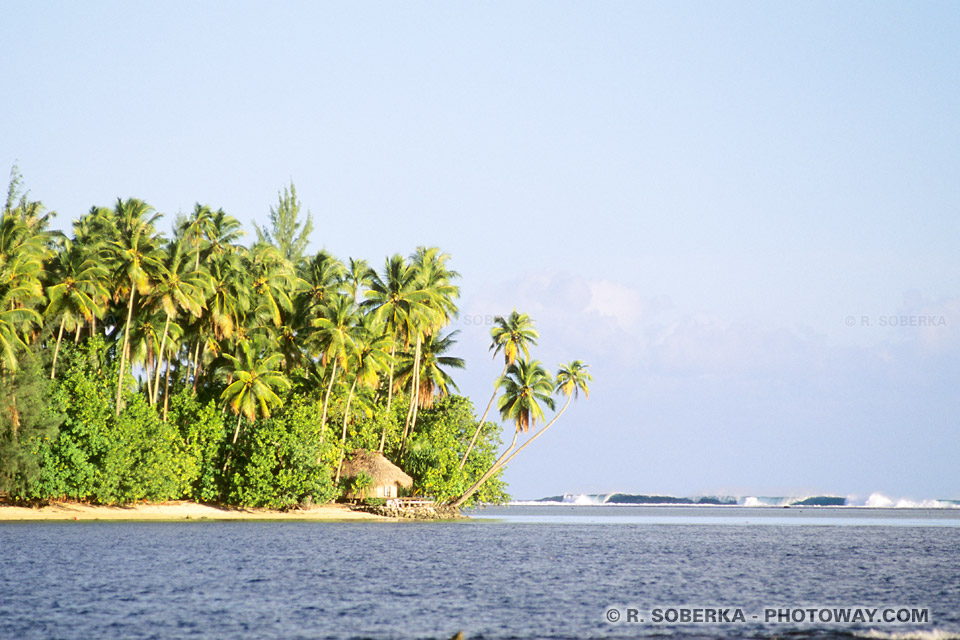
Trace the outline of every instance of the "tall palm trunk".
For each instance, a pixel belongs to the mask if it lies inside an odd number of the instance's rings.
[[[170,360],[167,358],[166,365],[164,393],[163,418],[163,422],[167,422],[168,411],[169,395],[170,369]]]
[[[165,344],[170,323],[170,315],[167,314],[165,325],[160,347],[154,385],[154,393],[151,404],[155,406],[158,400],[159,394],[160,375],[163,362],[163,356],[165,349]]]
[[[202,336],[198,337],[197,344],[194,355],[194,366],[192,388],[194,395],[196,395],[197,383],[199,377],[200,359],[200,355],[202,340]]]
[[[348,394],[348,398],[346,403],[343,422],[341,441],[341,449],[334,483],[336,486],[339,481],[342,469],[342,463],[344,459],[348,420],[350,413],[350,406],[357,382],[357,377],[355,377]]]
[[[512,459],[530,444],[538,438],[560,418],[569,406],[573,397],[572,393],[562,408],[549,422],[526,441],[521,446],[511,453],[512,445],[469,490],[454,502],[452,506],[459,507],[491,476],[503,467],[507,465]],[[516,441],[516,434],[514,437],[514,444]]]
[[[334,358],[330,382],[326,391],[323,406],[321,424],[321,431],[320,444],[323,444],[328,409],[328,405],[334,382],[336,377],[337,367],[337,362]]]
[[[51,381],[55,378],[55,374],[58,355],[61,345],[62,336],[64,331],[65,322],[65,318],[62,318],[60,325],[54,354],[52,363],[52,367],[50,377]]]
[[[573,397],[574,396],[570,395],[561,410],[543,427],[527,440],[515,451],[495,468],[497,470],[505,466],[518,454],[538,438],[560,418],[570,404]]]
[[[154,393],[152,381],[152,372],[149,359],[144,363],[145,373],[145,379],[148,395],[148,401],[152,404],[152,400],[154,396]]]
[[[408,436],[412,431],[412,422],[415,418],[417,406],[419,401],[419,369],[422,338],[422,334],[418,334],[415,350],[414,367],[412,381],[411,396],[410,405],[405,422],[403,434],[402,434],[400,451],[402,455],[405,448],[405,444]]]
[[[495,389],[487,406],[477,425],[477,427],[469,444],[459,464],[459,469],[462,470],[471,451],[481,431],[486,418],[490,410],[499,390],[499,386],[495,385]],[[500,377],[502,378],[506,374],[509,364],[505,364],[504,369]]]
[[[127,320],[124,329],[124,341],[122,350],[117,389],[116,408],[116,415],[120,416],[124,371],[129,339],[129,329],[131,323],[135,292],[136,290],[134,282],[131,279],[131,290],[128,305],[128,311]]]
[[[388,426],[390,421],[393,390],[393,385],[394,363],[396,344],[396,335],[390,353],[390,365],[388,383],[388,398],[386,408],[386,419],[384,423],[379,446],[378,453],[383,454],[385,445],[385,440]]]
[[[481,477],[477,482],[468,489],[465,493],[452,503],[452,507],[459,507],[471,496],[498,470],[500,465],[506,461],[514,448],[520,431],[516,429],[510,446]]]
[[[233,447],[236,443],[240,430],[242,415],[242,413],[238,413],[238,418],[236,427],[231,444],[231,447],[227,454],[223,468],[221,473],[226,473],[227,468],[229,464],[231,458]]]

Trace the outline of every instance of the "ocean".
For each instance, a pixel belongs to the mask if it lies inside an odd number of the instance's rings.
[[[474,512],[470,520],[451,522],[40,522],[0,523],[0,638],[32,639],[245,638],[449,638],[461,630],[466,638],[792,638],[872,638],[940,640],[960,637],[960,509],[889,509],[834,507],[650,506],[617,505],[585,506],[547,504],[490,508]]]

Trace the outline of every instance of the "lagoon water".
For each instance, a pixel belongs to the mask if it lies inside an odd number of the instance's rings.
[[[90,522],[0,523],[0,638],[448,638],[461,629],[468,638],[852,638],[960,638],[960,510],[695,507],[533,507],[486,508],[469,521],[436,523],[203,522]],[[764,624],[763,609],[810,606],[928,608],[930,621],[917,624]],[[744,624],[653,624],[648,611],[679,606],[741,608],[748,617]],[[644,623],[624,622],[629,607],[649,615]],[[610,624],[604,617],[612,606],[625,613],[619,624]]]

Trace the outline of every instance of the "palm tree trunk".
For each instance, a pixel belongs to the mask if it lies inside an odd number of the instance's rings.
[[[337,362],[334,358],[330,382],[327,389],[324,400],[322,414],[320,444],[323,444],[328,407],[329,400],[336,375],[337,369]]]
[[[154,395],[152,381],[152,372],[148,361],[144,363],[145,373],[145,378],[148,395],[148,401],[152,404],[152,400]]]
[[[158,364],[156,372],[154,387],[154,395],[151,404],[155,406],[157,402],[159,395],[160,374],[162,366],[166,340],[170,323],[170,315],[167,314],[165,325],[160,347],[158,359]]]
[[[166,365],[164,393],[163,418],[163,422],[167,422],[168,410],[169,393],[170,371],[170,360],[167,358]]]
[[[199,361],[202,341],[202,337],[198,337],[197,344],[194,354],[194,366],[192,387],[194,395],[196,395],[197,383],[199,375],[200,359]]]
[[[53,358],[50,379],[53,380],[55,376],[56,365],[61,344],[62,336],[64,331],[65,319],[66,318],[62,318],[60,324],[56,346],[55,351]]]
[[[337,485],[340,478],[345,451],[344,451],[346,439],[348,421],[350,410],[350,406],[357,382],[357,377],[355,377],[348,394],[348,398],[346,403],[343,422],[341,441],[341,450],[334,484]]]
[[[464,503],[489,477],[505,466],[518,454],[530,444],[538,438],[560,418],[569,406],[573,396],[571,394],[562,408],[549,422],[526,441],[517,449],[511,453],[512,446],[486,471],[479,481],[454,502],[452,506],[458,507]],[[516,442],[516,434],[513,441]]]
[[[77,330],[75,336],[75,344],[78,344],[80,339],[83,327],[82,323],[78,322]]]
[[[124,342],[121,351],[121,358],[117,388],[116,409],[116,415],[119,416],[121,409],[121,404],[124,370],[129,338],[129,328],[131,323],[135,292],[136,290],[134,282],[131,279],[131,290],[128,305],[128,311],[127,320],[124,329]]]
[[[242,416],[242,413],[238,413],[238,418],[236,427],[231,444],[231,448],[228,452],[225,461],[222,471],[222,473],[226,473],[227,468],[232,454],[232,449],[236,442],[239,434]]]
[[[402,456],[407,438],[412,431],[412,421],[416,414],[416,410],[419,399],[419,369],[421,348],[422,334],[418,333],[415,351],[414,365],[411,389],[411,398],[402,436],[400,450],[400,455]]]
[[[500,465],[506,460],[516,444],[519,433],[519,429],[515,430],[513,439],[510,446],[481,477],[477,482],[473,485],[461,496],[453,502],[451,506],[458,508],[471,496],[498,470]]]
[[[385,440],[390,419],[390,413],[393,391],[393,385],[394,363],[396,344],[396,336],[394,336],[394,342],[390,354],[390,365],[388,383],[388,398],[386,408],[386,418],[382,432],[379,446],[378,453],[383,454],[385,445]]]
[[[231,445],[235,445],[239,434],[241,423],[242,413],[238,413],[238,419],[236,428],[232,440]]]
[[[485,410],[478,423],[474,434],[463,456],[458,468],[462,470],[471,451],[482,429],[482,427],[495,399],[499,390],[499,386],[495,384],[495,390]],[[506,364],[502,373],[501,378],[506,374],[509,364]]]
[[[526,441],[520,447],[501,463],[499,463],[498,469],[505,466],[518,454],[530,444],[538,438],[560,418],[570,404],[573,396],[571,394],[562,408],[549,422]]]

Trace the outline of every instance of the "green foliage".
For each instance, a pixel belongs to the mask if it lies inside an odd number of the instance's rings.
[[[177,425],[187,456],[188,471],[196,478],[186,490],[183,497],[203,502],[214,502],[222,499],[222,476],[221,472],[224,456],[224,445],[229,435],[229,427],[226,423],[224,414],[212,399],[203,404],[193,394],[183,391],[171,398],[170,423]]]
[[[65,350],[63,376],[54,395],[55,405],[63,407],[65,418],[57,436],[37,442],[37,454],[43,462],[38,480],[30,486],[25,497],[44,498],[60,496],[109,504],[126,503],[139,500],[162,501],[181,497],[196,479],[197,471],[174,424],[163,422],[142,396],[130,393],[126,399],[126,408],[119,416],[115,415],[112,394],[117,375],[114,368],[101,369],[106,349],[101,339],[95,338],[79,348]]]
[[[235,460],[228,471],[229,503],[254,507],[289,508],[302,504],[323,503],[332,500],[337,493],[332,481],[332,470],[338,459],[340,448],[328,438],[320,445],[321,409],[317,402],[300,396],[288,397],[283,408],[268,419],[262,419],[254,426],[246,428],[237,444],[234,456]]]
[[[349,489],[350,492],[356,495],[360,495],[365,490],[373,485],[373,478],[365,472],[362,471],[352,479]]]
[[[278,203],[276,208],[271,207],[269,217],[271,228],[266,230],[254,224],[259,242],[271,244],[277,247],[285,258],[295,265],[299,263],[309,242],[309,237],[313,230],[313,223],[311,213],[307,212],[305,220],[301,220],[300,212],[301,204],[297,197],[295,186],[291,180],[290,188],[285,187],[282,193],[278,193]]]
[[[178,219],[171,239],[158,230],[161,215],[142,199],[117,200],[112,207],[95,206],[73,223],[72,234],[48,231],[51,213],[26,197],[18,170],[14,168],[0,220],[0,489],[17,498],[68,498],[114,504],[143,500],[187,499],[276,507],[331,500],[338,493],[331,481],[342,455],[356,448],[378,451],[410,468],[417,482],[415,491],[445,498],[461,492],[491,462],[499,442],[499,427],[487,423],[478,430],[470,402],[462,398],[436,399],[457,387],[448,370],[462,367],[462,360],[444,353],[456,343],[444,330],[456,314],[459,291],[449,255],[434,247],[419,246],[408,258],[394,254],[379,275],[363,260],[351,258],[348,267],[326,251],[304,257],[313,223],[308,212],[303,218],[293,183],[270,212],[270,229],[257,229],[259,241],[249,248],[240,245],[241,223],[224,212],[198,203],[191,215]],[[503,485],[496,475],[477,497],[489,501],[503,499]],[[465,446],[474,432],[482,435],[470,457]]]
[[[58,404],[50,401],[54,384],[47,378],[38,353],[21,359],[21,366],[1,381],[0,388],[0,492],[6,492],[15,497],[26,497],[40,477],[42,464],[41,445],[56,437],[64,417]]]
[[[408,445],[408,452],[402,465],[407,473],[413,477],[415,489],[421,494],[432,496],[440,502],[460,495],[477,480],[494,461],[497,449],[501,443],[499,436],[500,427],[487,422],[481,430],[464,470],[459,470],[459,463],[469,441],[476,429],[476,421],[472,402],[463,396],[447,396],[437,401],[432,409],[422,411],[415,431]],[[506,501],[505,485],[499,473],[492,476],[472,498],[476,501],[497,503]]]

